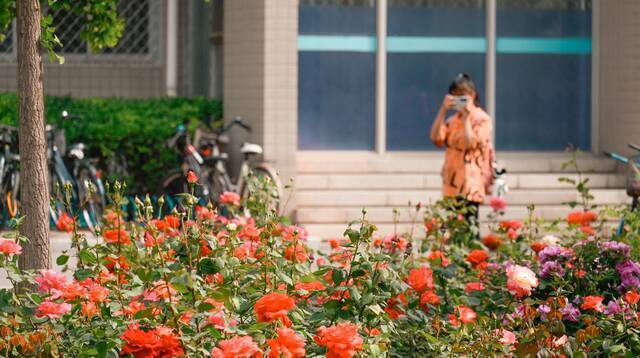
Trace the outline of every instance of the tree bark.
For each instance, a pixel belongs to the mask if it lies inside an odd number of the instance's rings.
[[[19,151],[21,158],[21,182],[20,195],[22,214],[26,216],[20,228],[20,233],[30,240],[24,247],[23,253],[20,257],[20,266],[25,269],[38,269],[49,268],[51,264],[50,255],[49,228],[49,199],[48,174],[46,151],[45,121],[44,117],[43,70],[41,47],[41,28],[40,23],[41,15],[40,0],[16,0],[17,22],[18,95],[19,99]]]

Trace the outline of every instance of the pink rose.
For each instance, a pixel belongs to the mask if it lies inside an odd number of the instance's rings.
[[[38,288],[42,291],[62,290],[67,281],[67,277],[63,274],[50,269],[48,270],[43,270],[39,276],[35,278],[35,281],[40,284]]]
[[[513,332],[503,329],[497,329],[494,331],[494,335],[501,336],[501,337],[498,342],[504,345],[512,345],[518,342],[517,341],[515,334]]]
[[[507,282],[507,288],[511,294],[517,297],[529,296],[533,288],[537,287],[538,283],[538,279],[533,271],[526,267],[517,265],[512,265],[506,268]]]

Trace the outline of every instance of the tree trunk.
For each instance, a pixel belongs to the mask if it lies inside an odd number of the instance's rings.
[[[40,21],[41,15],[40,0],[16,0],[17,22],[18,93],[19,101],[19,151],[21,158],[21,209],[25,218],[20,229],[21,234],[27,237],[30,241],[24,247],[23,253],[20,257],[20,266],[25,269],[36,269],[49,268],[51,264],[50,255],[49,228],[49,197],[44,110],[44,100],[42,76],[43,72],[41,49],[41,30]]]

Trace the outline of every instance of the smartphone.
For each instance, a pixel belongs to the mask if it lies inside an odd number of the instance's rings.
[[[468,97],[466,96],[454,96],[455,105],[454,106],[454,110],[459,111],[463,109],[467,105]]]

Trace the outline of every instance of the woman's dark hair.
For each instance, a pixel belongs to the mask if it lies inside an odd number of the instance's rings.
[[[468,74],[464,73],[459,73],[449,86],[448,94],[452,94],[459,91],[469,92],[473,91],[475,93],[474,104],[480,108],[480,102],[479,95],[474,82]]]

